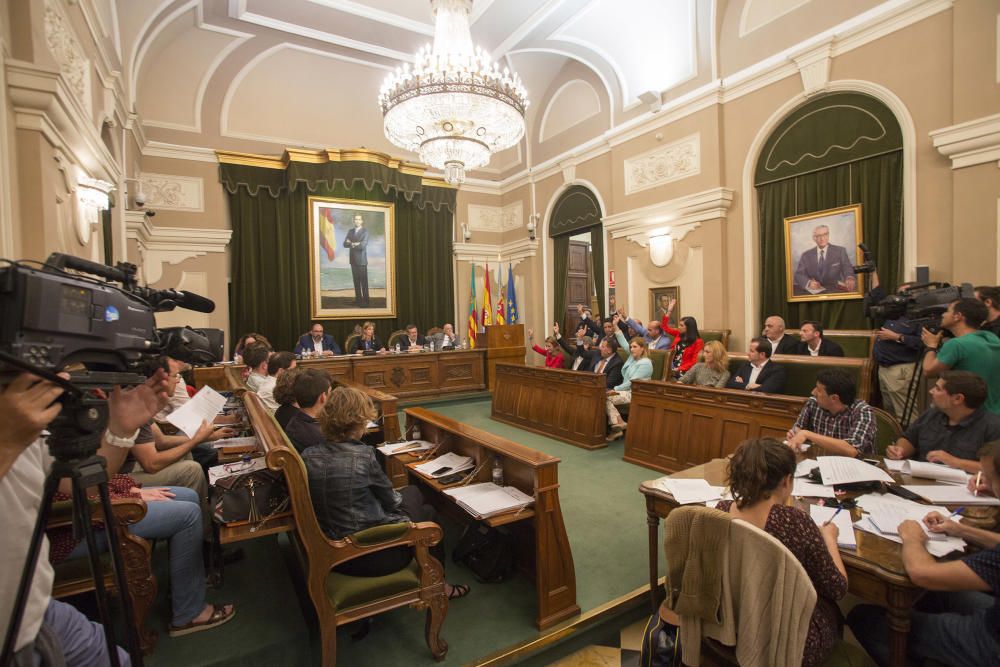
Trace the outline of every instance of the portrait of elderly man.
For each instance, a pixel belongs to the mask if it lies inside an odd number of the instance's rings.
[[[854,292],[857,288],[857,283],[849,253],[845,247],[830,243],[830,227],[824,224],[815,226],[811,234],[814,246],[802,252],[797,261],[794,276],[794,295]]]

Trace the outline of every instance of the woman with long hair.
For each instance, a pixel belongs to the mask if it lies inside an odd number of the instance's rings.
[[[233,361],[240,365],[243,361],[242,357],[245,350],[253,345],[258,344],[266,345],[270,349],[274,349],[267,338],[258,333],[250,332],[240,337],[234,349],[233,356]]]
[[[606,405],[609,429],[608,440],[615,440],[621,438],[627,425],[621,416],[618,406],[630,403],[631,399],[631,384],[633,380],[642,379],[651,379],[653,371],[653,366],[648,354],[648,343],[643,336],[635,336],[628,342],[618,326],[621,317],[617,314],[613,318],[616,339],[621,347],[629,350],[629,356],[622,368],[623,382],[608,391]]]
[[[349,353],[356,353],[360,354],[369,351],[384,352],[385,348],[379,339],[375,336],[375,324],[370,321],[366,321],[362,326],[362,331],[360,336],[353,341]]]
[[[552,335],[545,338],[546,347],[543,348],[533,343],[533,339],[534,329],[527,329],[528,342],[532,344],[532,349],[545,357],[545,367],[560,369],[564,367],[565,357],[557,341]]]
[[[310,493],[321,529],[332,539],[342,539],[352,534],[375,526],[405,522],[435,521],[437,516],[416,486],[408,486],[396,491],[377,461],[374,448],[361,441],[369,423],[377,417],[377,412],[369,396],[354,387],[338,386],[333,391],[318,421],[326,442],[308,447],[301,455],[307,470]],[[414,558],[414,550],[406,545],[382,550],[346,562],[334,569],[343,574],[361,577],[385,576],[405,568]],[[469,586],[446,584],[445,589],[449,599],[462,597],[469,593]],[[430,554],[445,566],[444,540],[430,548]]]
[[[681,376],[679,381],[684,384],[699,386],[708,386],[718,388],[724,388],[730,376],[728,368],[729,359],[728,354],[721,342],[713,340],[705,344],[702,354],[702,360],[694,365],[688,372]]]
[[[716,508],[750,523],[774,536],[788,548],[805,569],[816,590],[817,602],[810,621],[802,664],[806,667],[822,664],[838,641],[840,633],[838,602],[847,593],[847,574],[837,545],[838,529],[835,523],[828,523],[820,527],[802,510],[785,505],[792,492],[796,461],[794,453],[786,446],[771,438],[747,440],[740,444],[728,463],[728,484],[734,500],[721,501]]]
[[[669,326],[669,312],[661,321],[661,328],[667,333],[673,337],[673,346],[674,354],[671,364],[671,372],[674,377],[678,377],[695,365],[704,345],[704,341],[700,338],[697,321],[694,317],[686,316],[681,318],[677,330]]]

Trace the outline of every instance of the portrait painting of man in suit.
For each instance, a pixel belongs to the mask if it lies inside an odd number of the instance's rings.
[[[855,265],[859,263],[857,245],[861,240],[861,205],[854,205],[785,219],[786,245],[786,271],[788,287],[787,298],[791,301],[862,298],[863,294],[859,278],[854,272]]]
[[[394,220],[392,204],[316,197],[310,197],[311,249],[311,287],[313,318],[346,318],[395,316],[394,285]]]

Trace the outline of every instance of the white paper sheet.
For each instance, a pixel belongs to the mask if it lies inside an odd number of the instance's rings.
[[[433,460],[414,466],[414,469],[423,474],[433,478],[443,477],[455,473],[460,472],[474,468],[475,464],[472,458],[459,455],[453,452],[449,452]]]
[[[839,456],[823,456],[818,458],[822,480],[825,485],[831,485],[870,481],[889,482],[895,481],[882,469],[858,459]]]
[[[922,518],[917,518],[901,506],[881,508],[869,514],[867,519],[884,535],[898,535],[898,526],[906,520],[916,520],[930,540],[943,540],[949,536],[942,533],[931,532],[924,524]]]
[[[889,471],[894,472],[903,472],[906,460],[894,460],[887,458],[883,458],[884,464]]]
[[[804,459],[797,464],[797,465],[794,477],[804,477],[809,475],[819,464],[815,459]]]
[[[903,462],[903,472],[916,477],[935,479],[940,481],[965,485],[970,477],[965,471],[947,466],[942,464],[909,460]]]
[[[965,486],[953,484],[943,484],[939,485],[903,485],[904,488],[917,494],[931,502],[949,505],[1000,505],[1000,499],[990,496],[981,495],[976,496],[969,492]]]
[[[801,479],[795,479],[793,486],[792,495],[798,497],[835,498],[834,487],[817,484]]]
[[[167,421],[175,426],[190,438],[194,436],[204,421],[210,422],[220,413],[226,402],[226,398],[210,387],[206,385],[181,407],[167,416]]]
[[[218,440],[212,443],[212,446],[216,449],[221,449],[227,447],[234,447],[251,445],[256,446],[258,442],[256,436],[248,436],[246,437],[235,437]]]
[[[679,479],[668,477],[664,477],[654,481],[654,485],[672,494],[677,502],[682,505],[704,503],[714,500],[719,500],[725,487],[717,487],[709,485],[705,479]]]
[[[963,551],[966,545],[965,541],[960,538],[946,536],[945,539],[927,541],[926,545],[927,551],[932,555],[936,557],[942,557],[954,551]],[[873,524],[868,516],[865,516],[855,524],[855,527],[861,530],[901,544],[903,540],[898,535],[884,534]]]
[[[810,516],[818,526],[822,526],[822,524],[832,518],[832,522],[837,526],[839,531],[837,539],[839,546],[846,548],[856,549],[857,543],[850,511],[844,510],[838,513],[838,508],[815,505],[810,505]]]
[[[433,443],[421,440],[409,440],[409,441],[397,443],[388,443],[376,448],[385,455],[389,456],[398,454],[425,451],[434,447]]]

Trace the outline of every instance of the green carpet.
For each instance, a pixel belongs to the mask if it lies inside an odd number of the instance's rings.
[[[623,462],[621,440],[602,450],[589,451],[490,420],[489,398],[427,405],[437,412],[560,458],[560,500],[575,562],[578,604],[584,612],[646,584],[647,560],[645,505],[637,489],[639,482],[659,476],[656,472]],[[210,592],[210,600],[234,601],[238,607],[237,618],[224,628],[184,638],[169,639],[161,622],[161,639],[154,655],[147,663],[156,667],[171,665],[275,664],[288,665],[319,664],[319,644],[315,616],[298,574],[291,576],[285,562],[292,560],[284,542],[266,538],[243,543],[247,558],[227,568],[223,590]],[[469,571],[450,562],[450,551],[459,535],[460,527],[444,522],[449,559],[446,568],[449,582],[471,584],[472,594],[451,604],[441,635],[451,647],[444,663],[434,663],[423,639],[424,614],[405,607],[376,617],[367,638],[354,642],[349,635],[357,628],[341,628],[338,632],[338,665],[461,665],[537,636],[533,584],[522,575],[497,586],[477,584]],[[163,586],[155,617],[168,618]]]

